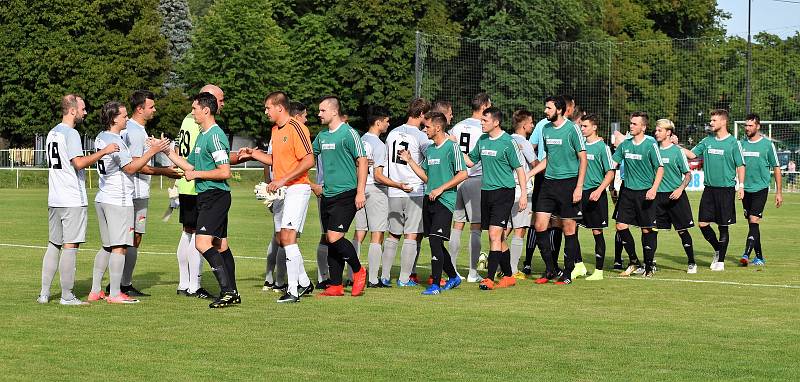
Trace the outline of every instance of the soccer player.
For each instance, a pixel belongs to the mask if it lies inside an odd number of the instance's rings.
[[[452,120],[453,116],[452,107],[452,103],[448,101],[444,100],[437,100],[433,102],[430,112],[437,112],[441,113],[445,116],[448,127]],[[445,132],[445,136],[448,136],[447,132]]]
[[[125,265],[121,282],[121,289],[124,294],[133,297],[150,296],[140,291],[132,285],[132,278],[138,255],[138,249],[146,230],[147,215],[150,193],[150,180],[152,175],[161,175],[176,179],[181,178],[180,174],[171,168],[154,167],[152,159],[143,166],[133,177],[134,229],[133,245],[127,248],[125,255]],[[123,140],[127,146],[131,157],[136,161],[148,149],[147,144],[148,135],[145,126],[154,116],[156,111],[155,104],[155,96],[152,92],[145,90],[137,90],[130,97],[131,116],[121,134]]]
[[[477,264],[481,254],[481,204],[482,166],[479,162],[477,165],[468,169],[468,179],[459,185],[454,213],[454,221],[449,244],[453,265],[457,270],[457,259],[460,251],[461,241],[461,235],[466,223],[470,222],[470,237],[468,249],[470,253],[469,271],[466,282],[481,282],[483,278],[479,274],[477,270]],[[485,110],[493,105],[487,93],[479,93],[473,97],[471,104],[472,116],[458,123],[449,131],[450,139],[454,140],[465,155],[469,154],[474,148],[482,135],[481,119]]]
[[[736,223],[735,202],[736,193],[741,201],[744,196],[744,188],[742,187],[745,177],[744,159],[741,144],[727,131],[728,111],[721,109],[716,109],[711,112],[710,129],[714,136],[707,136],[691,150],[683,149],[688,159],[693,159],[699,156],[703,156],[704,188],[700,202],[698,217],[700,230],[715,252],[710,268],[713,271],[724,271],[724,262],[729,242],[729,226]],[[716,223],[719,230],[719,238],[709,224]]]
[[[144,168],[154,155],[169,147],[169,141],[165,139],[154,141],[145,137],[143,143],[149,147],[140,153],[135,158],[121,135],[128,119],[126,107],[119,102],[111,101],[102,106],[101,113],[101,124],[108,129],[97,135],[94,148],[101,150],[110,145],[116,145],[120,150],[103,156],[97,163],[97,170],[99,177],[99,190],[95,199],[95,208],[98,219],[102,246],[95,257],[91,291],[88,297],[89,302],[104,299],[109,303],[126,304],[140,302],[127,293],[121,284],[126,262],[127,250],[133,246],[135,227],[134,217],[136,188],[135,175]],[[110,291],[106,297],[101,290],[101,283],[107,267],[109,272]]]
[[[545,114],[549,122],[542,129],[542,143],[546,156],[531,170],[529,177],[545,171],[545,178],[542,184],[542,189],[537,201],[535,218],[536,240],[546,267],[542,276],[536,280],[536,284],[543,284],[554,279],[559,286],[572,283],[571,275],[577,255],[580,251],[576,220],[582,218],[580,201],[582,197],[587,164],[586,150],[578,128],[573,122],[565,119],[566,103],[565,97],[550,97],[545,99]],[[565,269],[561,272],[555,260],[553,245],[546,235],[551,219],[554,215],[560,218],[565,236]]]
[[[626,173],[624,187],[621,188],[614,217],[616,221],[616,229],[628,253],[634,260],[620,276],[629,276],[638,270],[640,264],[635,255],[635,243],[629,229],[630,225],[638,226],[641,230],[642,250],[645,264],[644,277],[653,277],[654,272],[653,268],[657,241],[657,233],[653,229],[656,224],[656,209],[655,200],[664,172],[659,150],[657,144],[653,138],[645,135],[648,123],[648,113],[638,111],[631,114],[629,126],[631,137],[622,141],[613,154],[612,158],[616,164],[624,160]]]
[[[524,245],[524,238],[532,220],[532,208],[531,197],[532,183],[529,178],[526,187],[528,194],[522,196],[519,184],[515,185],[515,205],[512,209],[511,216],[509,222],[509,227],[506,232],[507,237],[513,229],[513,235],[511,241],[510,252],[512,275],[517,279],[525,279],[525,273],[518,271],[518,264],[521,257]],[[523,170],[526,174],[535,166],[537,159],[535,152],[532,145],[528,140],[533,128],[533,116],[529,111],[522,109],[514,111],[512,117],[515,132],[510,135],[517,150],[518,161],[522,164]],[[526,209],[522,210],[518,208],[520,198],[528,198]]]
[[[88,203],[85,185],[85,169],[105,155],[118,151],[120,146],[112,144],[88,156],[84,156],[81,138],[75,127],[83,122],[86,113],[84,99],[74,94],[66,94],[61,100],[62,121],[50,130],[46,139],[46,153],[48,169],[48,208],[49,242],[42,262],[41,289],[36,302],[44,304],[49,302],[51,284],[56,272],[60,273],[60,285],[62,290],[60,304],[65,305],[82,305],[86,304],[73,294],[76,266],[76,257],[79,246],[85,241]]]
[[[352,243],[344,237],[358,209],[363,208],[366,202],[365,188],[368,169],[368,161],[364,152],[362,142],[357,132],[341,119],[341,101],[335,96],[326,96],[320,101],[319,110],[320,121],[328,126],[327,130],[320,131],[312,144],[313,154],[323,162],[324,183],[320,209],[322,228],[326,233],[328,247],[329,283],[322,296],[343,296],[342,274],[345,261],[353,270],[353,286],[351,292],[352,296],[362,296],[366,282],[366,272],[361,265]]]
[[[681,239],[688,262],[687,273],[692,274],[698,273],[694,257],[692,237],[688,229],[694,226],[691,208],[685,189],[691,180],[691,174],[685,154],[678,146],[672,143],[674,128],[673,122],[668,119],[659,119],[656,123],[655,137],[659,144],[659,149],[664,171],[663,179],[659,186],[655,201],[656,205],[656,229],[661,230],[668,230],[674,227]]]
[[[745,163],[744,194],[742,203],[745,216],[748,220],[749,229],[744,252],[740,260],[740,265],[747,266],[750,259],[750,254],[754,249],[756,257],[752,260],[754,265],[763,265],[764,261],[761,244],[760,233],[760,224],[769,191],[770,179],[770,170],[774,174],[776,186],[775,204],[778,209],[783,203],[782,192],[782,181],[780,167],[774,144],[760,133],[760,117],[756,114],[750,114],[746,117],[745,128],[747,139],[742,140],[741,144]]]
[[[444,243],[450,236],[449,232],[456,198],[456,186],[467,178],[467,174],[463,155],[456,144],[447,138],[445,131],[447,124],[447,117],[442,112],[430,112],[425,115],[425,129],[427,137],[433,141],[432,145],[428,146],[422,165],[417,164],[407,150],[400,151],[400,156],[426,184],[423,205],[423,216],[424,234],[428,237],[431,250],[432,279],[430,286],[421,294],[426,295],[438,295],[443,290],[448,290],[456,287],[461,284],[461,279],[456,272]],[[448,280],[443,286],[439,286],[443,270],[448,276]]]
[[[581,117],[580,128],[585,141],[587,164],[586,174],[583,186],[583,192],[581,202],[581,209],[583,217],[579,225],[591,230],[594,239],[595,269],[594,273],[587,278],[588,281],[603,280],[603,274],[606,245],[603,230],[608,227],[608,202],[606,190],[614,180],[615,173],[610,149],[597,134],[597,130],[599,122],[599,117],[593,113]],[[571,274],[574,279],[578,274]]]
[[[415,162],[420,162],[426,149],[431,143],[425,134],[420,129],[424,116],[431,108],[430,102],[421,98],[417,98],[410,103],[407,114],[407,122],[391,130],[386,139],[387,155],[386,176],[395,183],[404,184],[410,187],[410,192],[395,187],[389,189],[389,229],[390,236],[384,244],[384,275],[389,278],[389,272],[394,261],[397,246],[401,237],[405,238],[401,249],[400,272],[397,283],[398,287],[412,287],[418,285],[417,281],[411,278],[417,255],[418,243],[418,236],[423,230],[422,217],[423,189],[423,182],[399,155],[400,150],[408,150]]]
[[[168,153],[170,160],[185,171],[184,175],[187,180],[196,180],[195,187],[198,193],[197,200],[197,215],[196,247],[208,262],[218,282],[221,292],[220,296],[209,304],[209,308],[222,308],[242,303],[236,287],[235,276],[235,262],[227,240],[228,213],[231,203],[230,188],[227,182],[231,175],[230,166],[233,162],[230,157],[230,151],[228,139],[215,120],[218,104],[214,95],[209,92],[203,92],[194,97],[192,108],[192,114],[202,130],[193,150],[185,160],[174,151]]]
[[[465,159],[467,166],[472,167],[480,162],[483,168],[481,191],[481,228],[488,231],[490,242],[490,253],[488,257],[487,276],[479,284],[480,290],[492,290],[516,285],[516,279],[512,276],[509,249],[505,242],[505,232],[514,202],[515,183],[513,173],[516,173],[517,183],[520,188],[520,195],[527,195],[527,178],[518,159],[516,148],[512,139],[502,128],[503,115],[499,108],[491,107],[484,110],[481,122],[483,134]],[[517,204],[520,210],[525,210],[527,206],[527,198],[521,196]],[[497,284],[493,283],[498,265],[504,275]]]
[[[196,247],[196,233],[198,213],[197,194],[195,187],[195,181],[181,178],[176,181],[179,193],[180,214],[179,219],[182,225],[181,237],[176,251],[179,271],[179,282],[177,294],[204,299],[211,299],[215,297],[201,286],[201,279],[203,263],[201,254]],[[194,151],[195,145],[201,131],[201,127],[195,119],[191,112],[182,121],[175,149],[178,155],[185,159]],[[217,103],[216,114],[220,113],[224,106],[224,92],[217,86],[208,84],[199,89],[201,93],[206,92],[213,95]]]

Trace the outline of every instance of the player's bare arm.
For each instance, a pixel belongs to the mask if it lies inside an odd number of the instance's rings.
[[[71,160],[73,167],[77,170],[84,169],[95,163],[99,160],[104,156],[119,151],[118,145],[114,143],[111,143],[101,150],[89,155],[76,157]]]

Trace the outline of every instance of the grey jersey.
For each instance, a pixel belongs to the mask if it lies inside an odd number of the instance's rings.
[[[531,170],[530,164],[537,159],[537,156],[530,141],[521,135],[515,133],[510,135],[516,148],[518,159],[522,166],[526,174]],[[526,186],[528,191],[532,191],[532,180],[529,179]],[[519,180],[515,177],[517,184]]]
[[[50,130],[46,139],[46,151],[48,166],[48,184],[49,188],[48,207],[80,207],[88,205],[85,183],[85,169],[76,170],[70,160],[83,155],[82,143],[79,133],[73,128],[62,123]]]
[[[377,186],[382,187],[383,185],[379,183],[376,184],[374,177],[374,169],[380,167],[386,167],[386,145],[382,142],[378,136],[370,133],[366,133],[361,137],[368,160],[372,161],[372,164],[369,169],[366,185],[374,184]]]
[[[95,142],[95,149],[101,150],[110,144],[115,143],[120,147],[118,152],[105,155],[97,162],[97,170],[99,177],[99,190],[94,201],[98,202],[121,206],[133,206],[134,178],[126,173],[121,169],[133,161],[128,148],[120,135],[108,131],[104,131],[97,135]]]
[[[470,117],[456,124],[449,132],[450,135],[454,137],[462,153],[467,154],[474,148],[483,133],[480,120],[475,118]],[[482,176],[482,165],[480,162],[468,169],[468,173],[469,177]]]
[[[128,148],[131,157],[139,157],[143,156],[144,152],[149,149],[147,142],[148,135],[144,127],[130,118],[126,124],[126,128],[121,132],[121,136]],[[133,199],[145,199],[150,197],[150,185],[151,175],[137,173],[133,176],[134,182],[134,190]],[[147,164],[151,166],[155,165],[152,158]]]

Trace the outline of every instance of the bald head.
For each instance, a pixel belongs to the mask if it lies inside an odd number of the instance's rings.
[[[211,84],[207,84],[201,88],[200,93],[207,92],[212,94],[216,98],[218,107],[217,110],[217,114],[221,112],[221,111],[224,106],[224,93],[221,88],[215,85]]]

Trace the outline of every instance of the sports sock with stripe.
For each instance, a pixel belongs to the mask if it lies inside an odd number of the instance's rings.
[[[627,227],[626,229],[618,230],[617,233],[619,235],[621,243],[625,250],[628,254],[629,258],[629,265],[641,265],[640,261],[636,253],[636,246],[632,235],[629,229]]]
[[[695,264],[695,261],[693,249],[693,242],[692,237],[688,230],[683,230],[678,232],[681,239],[682,245],[687,256],[688,264]]]
[[[234,291],[230,283],[224,262],[221,255],[215,247],[211,247],[202,254],[211,267],[222,293],[228,293]]]
[[[445,259],[445,253],[444,242],[440,237],[434,236],[429,236],[429,241],[431,253],[431,275],[433,283],[432,285],[439,285],[442,275],[444,263],[450,261],[449,256]]]
[[[749,222],[748,224],[749,230],[745,248],[744,255],[749,256],[755,247],[758,241],[760,247],[760,230],[759,223],[755,223]],[[757,252],[757,257],[760,257],[760,251]]]
[[[651,229],[648,233],[642,232],[641,240],[642,240],[643,253],[645,265],[645,270],[649,272],[653,268],[655,261],[655,253],[657,249],[657,232]]]
[[[537,234],[532,224],[527,233],[527,238],[525,250],[525,259],[523,263],[524,266],[532,266],[533,255],[536,247],[536,240]]]
[[[720,247],[720,243],[717,238],[716,234],[711,226],[707,225],[708,226],[700,226],[701,233],[702,233],[705,239],[712,247],[714,251],[719,251]]]

